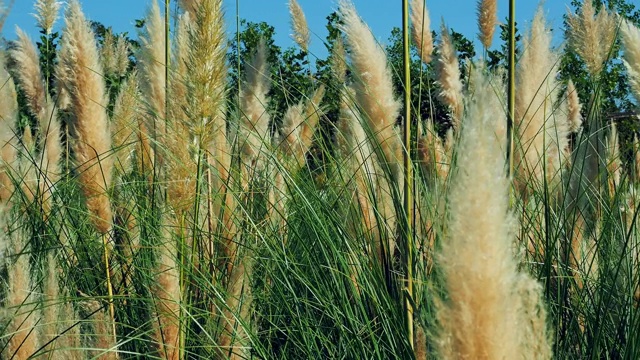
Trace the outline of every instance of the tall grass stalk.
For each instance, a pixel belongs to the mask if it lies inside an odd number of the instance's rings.
[[[414,311],[413,306],[414,291],[413,287],[414,275],[413,253],[414,246],[412,226],[414,222],[413,213],[413,163],[411,157],[411,145],[412,141],[411,130],[411,76],[410,67],[411,63],[409,41],[410,37],[409,26],[409,0],[403,0],[403,53],[404,75],[404,142],[403,163],[404,181],[403,185],[404,189],[403,210],[403,232],[402,230],[405,257],[404,262],[405,269],[406,295],[405,303],[407,322],[407,330],[410,346],[414,349]]]

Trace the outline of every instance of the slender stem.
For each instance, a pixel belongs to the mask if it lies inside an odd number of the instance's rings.
[[[412,213],[412,191],[412,164],[410,156],[411,151],[411,88],[409,38],[409,7],[408,0],[403,0],[403,39],[404,85],[404,106],[405,110],[404,119],[404,145],[405,149],[403,159],[404,175],[404,225],[405,231],[403,231],[405,248],[406,284],[405,304],[408,338],[412,350],[414,346],[413,326],[414,318],[412,303],[413,291],[413,242],[411,225]]]
[[[515,106],[515,45],[515,0],[510,0],[509,13],[509,48],[508,71],[508,106],[507,129],[507,152],[506,156],[507,168],[507,177],[512,176],[513,166],[513,160],[514,142],[513,129]]]
[[[108,298],[110,317],[112,327],[114,342],[117,342],[117,338],[115,318],[115,308],[113,298],[114,297],[110,271],[109,253],[108,238],[108,233],[102,234],[102,239],[104,250],[104,257],[106,272],[106,280],[107,284]]]

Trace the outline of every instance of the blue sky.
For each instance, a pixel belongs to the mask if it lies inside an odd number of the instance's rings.
[[[126,31],[135,35],[134,20],[143,16],[151,0],[80,0],[88,18],[113,26],[116,32]],[[239,16],[250,21],[264,21],[276,27],[276,43],[284,48],[294,43],[289,36],[290,32],[287,0],[239,0]],[[448,26],[474,40],[477,32],[475,9],[477,0],[426,0],[432,22],[432,28],[439,25],[443,17]],[[393,27],[401,25],[401,2],[389,0],[352,0],[361,16],[368,24],[378,39],[384,43]],[[337,8],[337,0],[298,0],[304,10],[313,35],[312,39],[311,52],[324,57],[324,52],[321,40],[326,36],[325,26],[327,15]],[[17,24],[34,36],[37,36],[34,23],[32,0],[16,0],[3,31],[4,37],[13,38],[14,29]],[[554,29],[562,28],[562,16],[566,11],[568,1],[558,0],[549,0],[544,5],[548,20]],[[536,9],[538,2],[534,0],[517,0],[517,19],[521,28],[526,28]],[[235,17],[237,12],[235,0],[224,0],[228,28],[230,32],[235,30]],[[508,0],[499,0],[499,19],[503,22],[508,12]],[[62,26],[60,20],[55,28]]]

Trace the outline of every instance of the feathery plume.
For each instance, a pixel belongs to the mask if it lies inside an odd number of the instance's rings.
[[[433,39],[430,27],[430,21],[428,9],[426,7],[423,0],[411,0],[410,6],[411,12],[410,10],[411,30],[413,39],[418,49],[419,55],[423,62],[423,63],[427,64],[431,62],[433,49]]]
[[[16,77],[24,93],[29,111],[38,119],[38,133],[39,141],[42,145],[42,159],[37,162],[38,174],[44,178],[39,182],[43,208],[49,209],[53,185],[58,181],[61,174],[60,162],[62,157],[61,128],[57,114],[57,110],[45,87],[45,80],[40,69],[38,52],[28,35],[18,28],[16,31],[18,38],[10,54],[15,61]]]
[[[17,79],[21,88],[24,92],[30,112],[37,117],[42,117],[45,110],[47,101],[44,81],[40,67],[38,51],[29,37],[23,30],[18,27],[16,29],[17,40],[15,42],[15,47],[11,49],[10,54],[15,63]]]
[[[175,254],[178,254],[172,246],[168,244],[162,244],[160,250],[158,262],[157,286],[154,286],[154,295],[157,300],[157,312],[158,319],[155,331],[156,341],[158,342],[163,359],[170,360],[179,360],[180,348],[179,343],[180,339],[179,324],[181,294],[179,280],[180,275],[178,265]],[[164,239],[173,239],[170,234],[165,234]],[[163,226],[163,230],[166,230],[166,226]]]
[[[616,124],[613,120],[611,123],[610,132],[607,141],[607,146],[606,150],[607,156],[607,171],[609,195],[613,200],[620,184],[622,168],[622,161],[620,157],[618,133]]]
[[[94,340],[95,342],[93,354],[94,358],[101,360],[118,360],[117,346],[111,330],[111,321],[108,315],[108,310],[99,302],[95,300],[90,300],[85,303],[88,313],[92,315],[90,320],[89,320],[93,327]]]
[[[198,146],[202,149],[211,149],[213,157],[222,156],[221,151],[228,155],[229,151],[226,136],[226,126],[224,117],[226,74],[226,36],[224,32],[224,23],[221,0],[200,0],[198,9],[194,15],[192,27],[189,33],[189,54],[187,58],[187,68],[186,79],[188,100],[186,114],[190,121],[190,129]]]
[[[520,353],[524,359],[531,360],[539,360],[552,359],[553,357],[551,332],[547,328],[547,313],[542,296],[543,292],[542,285],[528,274],[520,274],[516,281],[516,294],[521,300],[520,316],[523,321],[517,325],[523,327],[520,348]]]
[[[114,36],[112,30],[108,29],[105,34],[103,43],[101,49],[101,58],[105,74],[112,74],[122,78],[125,75],[129,64],[129,47],[125,38],[121,36]]]
[[[146,16],[145,28],[140,34],[139,72],[141,93],[145,95],[147,106],[148,115],[146,127],[152,131],[152,135],[157,142],[166,134],[165,124],[166,112],[166,84],[165,53],[166,47],[164,35],[165,31],[164,27],[165,25],[157,0],[153,0]]]
[[[567,85],[567,99],[568,119],[569,131],[572,133],[577,133],[582,125],[582,105],[579,98],[577,90],[572,80],[570,79]]]
[[[479,32],[479,38],[485,49],[489,49],[491,47],[497,22],[497,0],[479,0],[477,7],[478,24]]]
[[[74,139],[72,144],[78,169],[80,187],[86,198],[88,210],[94,215],[93,222],[99,232],[105,234],[111,228],[112,216],[110,201],[107,192],[110,186],[112,177],[113,159],[110,155],[111,141],[106,109],[108,101],[105,95],[105,90],[95,37],[88,24],[77,0],[71,0],[65,15],[65,30],[59,54],[59,67],[62,71],[57,74],[61,84],[69,94],[74,120],[71,128]]]
[[[36,0],[34,7],[36,11],[34,15],[37,21],[39,27],[44,30],[47,35],[51,33],[53,26],[57,19],[60,8],[63,3],[53,0]]]
[[[222,257],[226,261],[228,274],[233,274],[237,254],[238,246],[234,240],[235,228],[231,217],[233,202],[232,196],[227,192],[227,184],[231,162],[231,151],[227,137],[225,99],[227,70],[226,69],[226,48],[227,40],[224,30],[224,21],[222,9],[222,0],[199,0],[190,24],[188,44],[189,50],[186,60],[185,82],[187,93],[187,100],[185,111],[189,131],[196,156],[203,156],[210,165],[206,172],[207,184],[207,196],[211,225],[213,229],[223,229],[219,237],[221,243]],[[220,347],[231,347],[234,353],[243,351],[236,341],[234,345],[234,333],[238,318],[229,314],[226,328],[219,340]],[[238,294],[230,294],[227,300],[228,308],[233,309]],[[183,146],[184,139],[178,139],[179,146]],[[232,288],[235,284],[231,284],[227,287]],[[213,225],[213,221],[219,222]]]
[[[351,60],[357,80],[354,85],[356,93],[356,99],[363,112],[367,127],[371,131],[377,142],[375,147],[379,147],[384,157],[381,161],[390,167],[390,173],[394,186],[400,186],[402,179],[401,165],[402,161],[402,142],[394,127],[401,106],[394,96],[391,72],[387,63],[386,54],[376,41],[367,25],[360,19],[352,3],[348,1],[340,1],[340,11],[344,24],[340,26],[346,35],[346,41],[351,51]]]
[[[301,100],[299,103],[289,107],[285,113],[280,131],[280,137],[279,146],[282,151],[293,160],[290,171],[294,173],[306,163],[306,155],[312,143],[312,137],[319,120],[321,111],[319,107],[325,92],[325,85],[320,85],[308,101]]]
[[[421,122],[418,123],[418,134],[417,153],[420,164],[424,173],[431,182],[445,183],[449,170],[449,161],[442,142],[435,131],[432,120],[428,118],[426,129],[423,130]]]
[[[18,108],[17,97],[14,83],[5,66],[5,60],[4,53],[0,52],[0,92],[0,203],[6,203],[13,193],[14,187],[12,177],[16,167],[18,140],[15,128],[18,114]]]
[[[1,32],[9,12],[4,5],[3,1],[1,0],[0,1],[0,30]]]
[[[331,60],[331,68],[333,73],[336,78],[338,84],[344,84],[346,81],[347,70],[346,55],[346,51],[344,46],[344,42],[342,36],[339,36],[336,40],[334,44],[332,49]]]
[[[42,313],[43,324],[41,329],[39,329],[43,334],[42,340],[44,344],[54,341],[58,335],[57,326],[59,320],[60,289],[56,268],[55,257],[51,251],[47,256],[46,267],[46,278],[44,287]],[[49,345],[51,350],[58,344]]]
[[[115,159],[114,161],[116,170],[120,174],[126,173],[131,169],[133,153],[136,148],[137,138],[137,123],[140,113],[138,80],[136,74],[134,74],[122,83],[120,91],[116,99],[113,111],[112,120],[112,143]]]
[[[497,359],[518,358],[528,353],[525,339],[526,333],[544,331],[535,327],[522,309],[529,300],[523,299],[518,289],[521,279],[527,275],[517,273],[517,264],[512,253],[515,220],[509,211],[508,180],[504,171],[504,154],[502,140],[495,135],[504,131],[505,121],[495,114],[503,114],[498,97],[486,89],[491,87],[490,81],[477,70],[473,82],[475,97],[468,103],[458,145],[457,171],[454,172],[448,199],[449,213],[447,241],[442,242],[439,259],[448,299],[438,301],[437,317],[440,329],[437,344],[438,352],[443,359]]]
[[[439,84],[440,90],[437,94],[437,99],[447,106],[451,113],[451,117],[452,127],[457,130],[460,125],[459,123],[463,113],[464,108],[463,101],[463,88],[457,55],[454,44],[449,31],[443,22],[441,29],[441,40],[438,47],[439,52],[436,62],[437,83]]]
[[[289,0],[289,9],[291,17],[293,34],[291,35],[294,40],[300,47],[303,51],[308,52],[308,49],[310,41],[310,35],[308,25],[303,11],[297,0]]]
[[[246,64],[245,68],[246,80],[240,92],[239,101],[241,113],[239,123],[236,127],[236,133],[234,140],[238,145],[242,160],[247,167],[254,168],[258,171],[264,169],[264,154],[269,143],[269,133],[270,117],[267,111],[267,95],[271,87],[270,70],[267,61],[268,54],[265,41],[261,39],[251,61]]]
[[[192,26],[191,14],[187,12],[179,16],[174,45],[172,70],[169,74],[170,80],[169,114],[169,119],[173,120],[168,123],[167,138],[164,143],[167,150],[167,173],[172,174],[174,180],[167,183],[167,199],[171,207],[177,212],[186,211],[190,203],[190,198],[195,192],[195,181],[194,176],[197,172],[196,165],[192,159],[192,145],[185,146],[184,140],[192,137],[189,131],[187,116],[185,112],[188,104],[187,82],[187,61],[190,49],[189,38]]]
[[[384,238],[389,242],[387,247],[385,241],[378,241],[376,251],[381,261],[386,254],[393,254],[395,245],[394,238],[391,234],[395,234],[397,220],[394,203],[394,197],[402,198],[404,175],[401,169],[403,154],[403,144],[399,133],[394,125],[399,113],[401,105],[394,97],[391,72],[388,66],[386,55],[382,48],[378,45],[369,28],[359,17],[352,3],[348,1],[341,1],[339,11],[344,23],[339,27],[346,35],[346,42],[350,49],[351,62],[357,79],[353,86],[356,93],[356,100],[363,116],[363,127],[370,135],[368,139],[375,150],[378,166],[382,170],[380,179],[375,186],[379,217],[385,221],[377,226],[384,229]]]
[[[377,192],[377,180],[383,177],[375,162],[375,154],[353,103],[355,98],[355,89],[348,87],[341,92],[340,117],[336,127],[338,131],[336,136],[338,153],[342,161],[341,167],[344,171],[344,178],[353,183],[352,188],[356,215],[349,219],[359,219],[361,223],[352,223],[351,228],[355,235],[359,234],[359,229],[371,238],[376,246],[381,247],[380,233],[377,224],[377,219],[374,207],[369,195]],[[380,250],[373,253],[378,254]]]
[[[610,13],[602,6],[596,16],[596,10],[593,6],[592,0],[584,0],[580,14],[569,13],[567,19],[570,29],[569,34],[570,42],[581,57],[585,61],[588,71],[592,76],[596,76],[601,72],[603,67],[609,56],[610,50],[614,43],[617,29],[615,15]]]
[[[624,50],[623,62],[627,70],[631,87],[636,98],[640,102],[640,29],[627,20],[621,26],[622,41],[625,51]]]
[[[169,76],[170,96],[168,100],[169,107],[167,110],[169,114],[169,118],[175,121],[186,121],[186,115],[184,111],[187,106],[187,88],[186,84],[187,70],[187,61],[189,54],[189,36],[192,26],[192,18],[189,12],[179,15],[177,25],[175,30],[174,45],[172,56],[171,69]]]
[[[514,154],[515,185],[524,197],[532,191],[532,187],[540,185],[545,177],[551,188],[560,180],[559,172],[562,168],[563,154],[568,142],[568,125],[565,112],[559,111],[555,104],[560,87],[555,76],[559,66],[558,53],[551,50],[551,30],[547,27],[541,7],[535,15],[530,31],[523,40],[523,51],[516,71],[518,91],[516,95],[514,130],[517,137]]]
[[[37,310],[37,302],[33,288],[30,259],[30,247],[28,235],[23,227],[11,232],[5,232],[7,225],[7,214],[1,214],[2,237],[6,236],[10,244],[10,260],[7,265],[7,281],[8,287],[4,304],[6,309],[10,309],[9,324],[5,334],[9,336],[6,352],[8,358],[20,360],[30,359],[39,349],[38,333],[36,326],[39,322],[39,314]]]
[[[186,11],[191,14],[195,14],[202,0],[179,0],[180,4],[181,7]]]

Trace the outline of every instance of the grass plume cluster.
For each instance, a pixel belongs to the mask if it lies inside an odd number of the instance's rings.
[[[310,30],[301,5],[289,0],[294,47],[285,51],[274,45],[270,26],[240,22],[246,30],[234,37],[226,32],[223,0],[180,0],[167,9],[152,0],[136,41],[108,29],[102,34],[94,33],[78,2],[35,1],[35,10],[43,41],[35,44],[22,30],[0,50],[0,359],[107,359],[303,359],[314,358],[383,359],[494,359],[637,358],[640,293],[640,237],[636,226],[640,164],[637,126],[610,116],[599,101],[609,65],[613,64],[629,78],[629,92],[640,98],[640,29],[586,0],[577,14],[569,13],[566,45],[585,64],[583,72],[565,74],[561,47],[556,47],[542,7],[534,16],[519,45],[513,136],[513,173],[508,165],[506,71],[494,43],[498,2],[486,0],[476,2],[482,56],[476,59],[461,36],[444,25],[434,34],[424,0],[410,1],[412,56],[409,60],[414,84],[399,83],[398,54],[378,42],[352,2],[340,0],[326,45],[330,55],[311,65]],[[404,154],[411,156],[415,194],[405,194]],[[411,151],[405,151],[400,128],[412,124]],[[61,7],[65,8],[60,38],[54,26]],[[410,92],[410,104],[400,101],[402,91]],[[618,35],[624,56],[616,60]],[[413,197],[408,210],[402,206],[406,195]],[[404,238],[413,235],[408,255]]]

